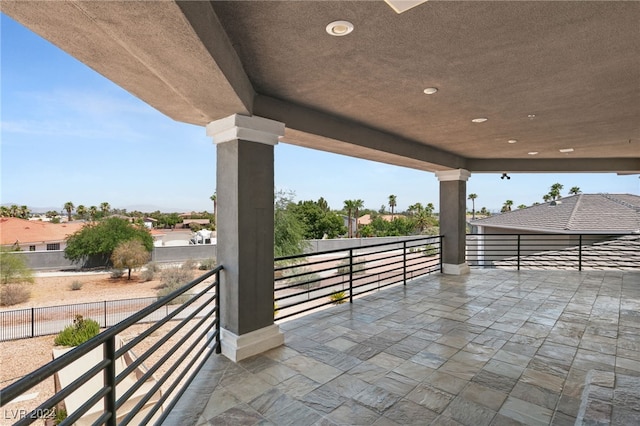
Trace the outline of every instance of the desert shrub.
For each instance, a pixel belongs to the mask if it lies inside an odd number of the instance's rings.
[[[155,277],[156,274],[161,271],[160,267],[159,266],[156,262],[149,262],[141,273],[140,278],[142,282],[152,281]]]
[[[83,283],[77,280],[75,280],[71,283],[70,288],[73,291],[81,290]]]
[[[163,287],[172,286],[177,288],[181,286],[185,285],[192,280],[193,276],[193,270],[181,267],[171,267],[163,270],[161,274],[160,280]]]
[[[208,271],[214,269],[216,265],[216,259],[214,258],[209,258],[200,262],[199,269],[199,270],[203,270]]]
[[[193,269],[185,268],[183,264],[182,266],[169,268],[163,270],[160,279],[162,288],[158,289],[157,296],[160,297],[164,297],[176,290],[182,287],[192,280],[193,274]],[[181,304],[186,302],[190,297],[187,293],[174,299],[170,304]]]
[[[424,246],[423,250],[423,254],[426,256],[435,256],[437,253],[438,255],[438,249],[432,245],[430,244],[428,244]]]
[[[32,270],[28,267],[24,258],[3,248],[4,249],[0,249],[0,274],[1,284],[17,284],[26,282],[33,283],[33,275]]]
[[[341,291],[333,293],[329,296],[333,304],[342,304],[346,302],[346,295],[345,291]]]
[[[175,282],[170,284],[163,287],[157,291],[158,298],[162,298],[166,296],[180,288],[185,284],[183,282],[182,284]],[[171,305],[178,304],[182,304],[186,302],[190,299],[191,295],[187,291],[187,293],[181,295],[175,298],[168,303]]]
[[[197,269],[197,263],[195,260],[191,259],[186,259],[188,260],[184,261],[181,267],[182,269],[189,270],[189,271]]]
[[[279,307],[277,303],[275,301],[274,303],[274,316],[276,316],[277,315],[279,311]]]
[[[66,409],[62,408],[56,408],[56,413],[55,415],[54,424],[59,425],[63,420],[67,418],[67,413]]]
[[[121,268],[129,270],[127,279],[131,280],[131,273],[133,269],[138,268],[144,265],[149,261],[151,256],[150,252],[140,240],[136,239],[131,239],[133,240],[124,241],[118,244],[111,254],[111,260],[115,268]]]
[[[321,276],[315,273],[311,273],[311,269],[307,267],[294,267],[284,271],[284,278],[293,275],[303,274],[305,275],[295,276],[288,278],[284,281],[285,285],[306,285],[307,290],[320,286],[320,281],[314,281],[319,279]],[[310,283],[308,281],[313,281],[315,282]]]
[[[24,285],[18,284],[5,284],[0,287],[0,306],[10,306],[25,302],[29,300],[30,296],[30,292]]]
[[[77,346],[96,336],[100,331],[100,327],[98,322],[91,319],[84,319],[82,315],[76,315],[73,321],[73,324],[66,327],[57,335],[54,341],[55,345],[62,346]]]
[[[124,276],[124,270],[120,269],[114,269],[111,271],[111,275],[110,275],[112,279],[118,279]]]
[[[366,268],[365,257],[358,257],[353,259],[353,274],[361,274],[365,273]],[[349,274],[349,258],[344,258],[346,259],[341,260],[338,266],[338,274],[343,275]]]
[[[149,270],[154,271],[152,272],[157,273],[161,271],[161,269],[159,265],[156,262],[152,261],[146,264],[146,269]]]

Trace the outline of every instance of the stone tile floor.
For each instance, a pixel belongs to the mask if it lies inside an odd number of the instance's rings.
[[[168,417],[167,424],[194,425],[516,425],[640,425],[640,272],[507,271],[478,269],[465,276],[431,275],[354,301],[280,324],[285,334],[285,345],[236,364],[221,356],[213,356]]]

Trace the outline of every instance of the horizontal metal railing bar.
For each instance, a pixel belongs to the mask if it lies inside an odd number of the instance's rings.
[[[281,261],[320,255],[324,255],[329,254],[343,252],[351,250],[355,251],[365,249],[377,247],[393,245],[398,245],[404,243],[401,241],[395,241],[397,242],[380,243],[349,248],[345,249],[345,248],[329,250],[305,254],[286,256],[276,258],[275,261]],[[424,237],[407,240],[412,242],[419,241],[430,240],[434,240],[437,242],[439,236],[430,236],[428,237]]]
[[[119,408],[138,388],[142,386],[147,379],[151,377],[154,372],[190,337],[193,332],[209,319],[209,316],[204,316],[189,333],[185,334],[173,347],[170,351],[157,362],[137,380],[135,384],[128,389],[116,403],[116,408]],[[194,312],[180,323],[164,336],[150,348],[141,355],[138,359],[119,374],[116,378],[116,385],[130,374],[145,360],[154,353],[189,322],[196,316],[198,312]]]
[[[156,411],[161,407],[163,402],[169,397],[177,385],[200,355],[209,347],[210,339],[206,339],[205,343],[192,359],[185,369],[183,369],[171,386],[167,389],[147,415],[140,423],[147,424]],[[122,424],[127,424],[144,405],[160,388],[168,379],[174,371],[168,369],[157,381],[157,382],[145,396],[133,407],[132,412],[123,419]],[[187,356],[191,355],[191,351],[201,340],[207,334],[208,330],[206,329],[199,334],[195,340],[176,361],[173,366],[180,365]],[[161,365],[169,358],[164,355]]]
[[[81,344],[74,350],[66,353],[47,364],[41,367],[18,381],[8,386],[4,389],[0,390],[0,406],[4,406],[31,388],[44,380],[63,368],[80,358],[93,349],[101,345],[109,339],[115,337],[116,334],[136,323],[177,297],[188,291],[206,279],[214,275],[219,271],[223,269],[221,265],[190,282],[149,306],[125,319],[116,325],[104,331],[88,341]]]

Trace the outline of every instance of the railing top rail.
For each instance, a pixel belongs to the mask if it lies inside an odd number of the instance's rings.
[[[343,252],[351,250],[357,250],[380,247],[385,246],[399,244],[406,242],[409,243],[418,241],[429,240],[437,240],[443,236],[439,235],[431,235],[433,236],[428,236],[412,238],[408,239],[402,239],[397,241],[382,243],[351,247],[309,253],[287,256],[279,257],[274,259],[276,262],[281,261],[320,255],[330,254]]]
[[[572,233],[574,232],[563,231],[565,232],[534,233],[524,233],[520,232],[502,233],[466,233],[467,236],[540,236],[551,237],[584,236],[615,236],[619,237],[626,236],[631,236],[640,237],[640,233],[630,232],[602,232],[600,231]]]
[[[80,345],[74,350],[66,353],[47,364],[32,372],[20,380],[0,391],[0,407],[5,405],[23,393],[52,375],[56,372],[80,358],[85,354],[98,347],[122,331],[141,320],[159,308],[167,304],[167,302],[186,292],[203,281],[213,276],[223,269],[222,265],[219,266],[190,282],[183,287],[178,289],[120,322],[114,326],[100,333],[96,336]]]

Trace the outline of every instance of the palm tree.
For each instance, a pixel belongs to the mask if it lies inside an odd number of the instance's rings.
[[[480,214],[486,216],[490,215],[489,214],[489,213],[486,207],[482,207],[480,211]]]
[[[0,216],[3,217],[10,217],[10,211],[8,207],[4,206],[0,206]]]
[[[19,209],[19,217],[23,218],[24,219],[28,219],[31,212],[27,205],[21,205]]]
[[[363,208],[364,204],[363,200],[359,199],[357,200],[352,200],[353,202],[353,207],[355,211],[356,229],[356,239],[358,236],[358,227],[359,209]]]
[[[582,192],[579,187],[575,186],[569,190],[569,194],[573,195],[577,195]]]
[[[552,195],[546,194],[543,196],[543,200],[545,203],[550,201],[552,197],[550,196]]]
[[[72,219],[72,215],[71,214],[74,208],[75,207],[73,203],[69,201],[64,204],[63,209],[67,212],[68,220],[69,221],[73,220]]]
[[[87,213],[87,208],[83,205],[78,205],[76,208],[76,212],[79,218],[83,220],[84,220]]]
[[[210,195],[210,199],[213,203],[213,211],[214,215],[216,214],[217,210],[217,192],[214,191],[214,193],[211,197]]]
[[[511,211],[511,206],[513,205],[513,201],[511,200],[506,200],[501,210],[501,212],[504,212]]]
[[[347,212],[348,218],[348,238],[352,238],[353,234],[352,225],[352,211],[353,213],[355,207],[354,202],[353,200],[345,200],[344,203],[344,208]]]
[[[394,194],[390,195],[389,195],[388,199],[389,201],[388,203],[391,211],[392,219],[394,219],[394,210],[397,204],[396,201],[396,195],[392,195]]]
[[[475,220],[475,200],[478,196],[476,195],[478,194],[472,193],[467,197],[472,201],[472,220]]]
[[[559,183],[555,183],[550,187],[550,191],[549,194],[552,198],[554,200],[561,198],[560,192],[563,188],[563,185]]]
[[[103,217],[107,216],[109,212],[111,207],[109,203],[107,202],[103,202],[100,204],[100,208]]]
[[[90,216],[92,221],[95,221],[95,219],[97,215],[98,210],[96,206],[90,206],[88,210],[88,212]]]

